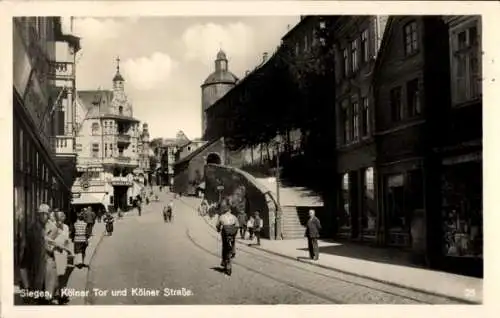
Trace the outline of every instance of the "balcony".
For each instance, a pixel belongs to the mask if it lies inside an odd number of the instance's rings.
[[[77,154],[74,150],[74,138],[71,136],[56,136],[51,138],[51,146],[52,150],[56,155],[57,156],[66,156],[70,155],[73,156]]]
[[[75,79],[75,75],[73,71],[74,65],[72,62],[63,62],[51,61],[50,63],[49,74],[48,74],[50,79],[58,81],[64,81],[73,80]]]
[[[130,136],[126,134],[121,133],[117,135],[117,143],[121,145],[126,145],[130,143],[131,136],[130,138]]]

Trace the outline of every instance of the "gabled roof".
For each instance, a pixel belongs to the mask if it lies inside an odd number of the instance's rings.
[[[77,97],[81,102],[82,105],[86,110],[89,116],[97,116],[100,114],[109,113],[109,106],[113,98],[113,92],[108,90],[88,90],[86,91],[77,91]],[[99,105],[98,103],[102,103]]]
[[[174,163],[174,166],[177,165],[190,161],[193,158],[212,145],[221,140],[222,139],[217,139],[210,142],[205,143],[205,144],[198,148],[188,155],[180,160]]]

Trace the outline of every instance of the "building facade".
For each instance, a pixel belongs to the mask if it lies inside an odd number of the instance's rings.
[[[139,128],[139,120],[133,117],[133,108],[125,93],[124,86],[125,81],[119,71],[119,59],[117,59],[117,71],[113,79],[113,91],[78,91],[78,134],[76,140],[76,145],[78,156],[78,177],[73,186],[72,191],[74,196],[72,204],[78,207],[91,206],[95,209],[129,210],[135,197],[140,194],[143,186],[143,179],[138,171],[139,165],[139,159],[143,157],[143,150],[138,146],[146,141],[141,139],[141,132]],[[148,134],[142,134],[143,138]]]
[[[138,143],[137,151],[139,155],[139,164],[138,168],[134,173],[139,176],[141,183],[145,185],[150,185],[150,180],[149,178],[151,171],[150,157],[154,155],[150,147],[150,137],[148,125],[147,123],[143,123],[142,130]]]
[[[475,274],[482,274],[483,262],[483,204],[482,197],[483,191],[482,182],[482,73],[482,22],[480,16],[445,16],[444,20],[448,28],[449,36],[449,55],[451,99],[442,115],[443,118],[440,133],[443,137],[435,150],[439,154],[438,159],[441,166],[440,182],[442,195],[439,199],[440,217],[439,228],[435,230],[439,235],[440,247],[436,254],[444,256],[439,263],[446,269],[457,269],[464,272],[471,271]]]
[[[14,228],[14,273],[15,285],[26,279],[22,284],[38,289],[43,287],[45,270],[43,239],[37,220],[36,213],[39,205],[43,203],[68,213],[70,209],[71,187],[69,180],[55,159],[56,155],[50,141],[60,132],[56,129],[69,123],[68,118],[58,113],[58,105],[62,104],[71,109],[71,97],[74,87],[74,72],[69,72],[68,81],[58,81],[61,77],[61,67],[74,68],[73,58],[64,59],[71,51],[74,55],[79,49],[79,39],[62,33],[61,18],[51,17],[15,17],[13,21],[13,116]],[[55,48],[60,44],[67,50],[62,52],[64,56],[58,55],[63,60],[59,63]],[[66,95],[60,94],[61,86],[66,87]],[[71,149],[68,153],[71,162]]]
[[[376,230],[377,212],[375,194],[375,173],[374,168],[376,157],[376,152],[373,134],[373,97],[371,93],[371,83],[375,61],[387,19],[383,16],[344,16],[339,18],[333,26],[335,59],[335,78],[336,88],[335,92],[336,108],[335,116],[336,120],[336,146],[338,201],[336,220],[337,226],[337,236],[357,240],[374,241],[376,237]]]
[[[215,71],[209,75],[201,86],[202,92],[202,136],[204,136],[207,125],[206,111],[211,106],[220,98],[235,86],[238,79],[234,74],[229,71],[228,66],[228,61],[225,53],[221,49],[217,54],[215,62]]]
[[[205,166],[207,163],[218,164],[225,162],[224,140],[221,137],[221,139],[206,143],[190,153],[189,155],[174,163],[174,175],[173,192],[185,195],[198,195],[199,186],[204,182],[205,176]]]

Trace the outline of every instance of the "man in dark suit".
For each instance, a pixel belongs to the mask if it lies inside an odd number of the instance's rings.
[[[309,219],[306,226],[306,231],[305,235],[308,241],[308,247],[310,258],[314,260],[319,260],[319,255],[318,238],[320,237],[321,225],[319,219],[315,215],[315,211],[310,209],[309,214],[310,218]]]

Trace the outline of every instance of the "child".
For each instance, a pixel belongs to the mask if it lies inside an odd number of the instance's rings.
[[[247,227],[249,234],[249,239],[252,240],[253,240],[253,236],[254,232],[253,227],[254,229],[254,217],[252,216],[251,215],[247,222]]]

